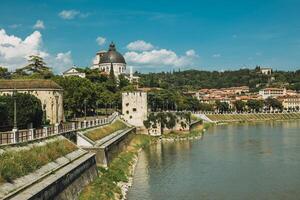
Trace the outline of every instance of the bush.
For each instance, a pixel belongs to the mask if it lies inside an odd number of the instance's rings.
[[[15,179],[28,174],[38,169],[44,165],[48,163],[77,149],[77,147],[73,144],[67,140],[58,140],[53,142],[50,142],[43,146],[34,146],[29,149],[17,151],[7,151],[0,155],[0,182],[11,182]]]

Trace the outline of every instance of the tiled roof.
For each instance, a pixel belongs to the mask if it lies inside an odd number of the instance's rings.
[[[62,87],[58,85],[58,84],[51,80],[33,79],[16,79],[12,80],[0,80],[0,90],[3,89],[60,89],[61,91]]]

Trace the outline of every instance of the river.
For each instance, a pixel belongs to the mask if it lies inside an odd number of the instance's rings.
[[[160,142],[142,151],[137,164],[132,187],[129,191],[127,196],[129,200],[171,200],[226,199],[230,200],[251,199],[286,199],[293,200],[300,199],[300,121],[291,121],[287,122],[272,122],[258,123],[221,125],[212,127],[205,133],[203,138],[199,140],[174,142]]]

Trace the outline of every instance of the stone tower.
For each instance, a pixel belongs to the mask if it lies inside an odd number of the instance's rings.
[[[128,92],[122,93],[122,112],[124,120],[130,124],[137,127],[142,127],[144,126],[143,121],[147,119],[147,93],[145,92],[141,92],[138,91],[134,92]]]

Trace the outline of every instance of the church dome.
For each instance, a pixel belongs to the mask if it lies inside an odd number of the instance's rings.
[[[124,57],[117,51],[114,43],[112,42],[109,47],[109,49],[101,58],[99,64],[106,63],[121,63],[126,64]]]

